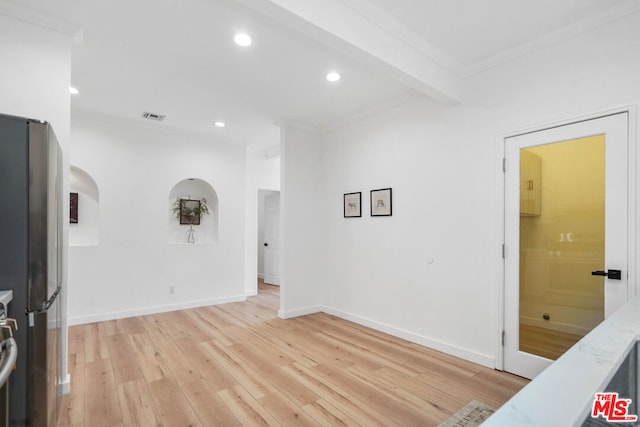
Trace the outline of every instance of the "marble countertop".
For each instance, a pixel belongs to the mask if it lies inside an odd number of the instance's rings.
[[[637,296],[599,325],[539,375],[497,411],[484,423],[482,427],[503,426],[515,427],[520,426],[547,427],[545,426],[580,426],[588,414],[593,402],[595,393],[603,391],[634,342],[640,338],[640,296]]]

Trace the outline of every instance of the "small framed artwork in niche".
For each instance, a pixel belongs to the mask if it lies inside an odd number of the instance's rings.
[[[184,199],[180,199],[180,224],[193,225],[200,225],[201,207],[201,200]]]
[[[77,192],[71,192],[70,195],[70,209],[69,213],[70,223],[73,224],[77,224],[78,222],[78,208],[79,196]]]
[[[361,192],[356,192],[352,193],[348,193],[344,194],[343,199],[343,204],[344,218],[361,217]]]
[[[370,198],[371,206],[371,216],[392,216],[392,189],[390,188],[383,189],[371,190]]]

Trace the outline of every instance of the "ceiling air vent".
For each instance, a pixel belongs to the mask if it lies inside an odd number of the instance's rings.
[[[164,120],[166,116],[164,115],[157,114],[146,112],[145,111],[142,115],[142,117],[150,120],[158,121],[162,121]]]

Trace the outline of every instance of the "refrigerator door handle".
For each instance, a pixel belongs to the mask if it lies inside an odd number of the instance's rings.
[[[43,308],[39,310],[29,311],[25,312],[28,318],[28,327],[35,327],[35,315],[41,313],[48,311],[51,306],[53,305],[56,298],[59,294],[61,289],[62,288],[58,287],[48,300],[43,304]]]
[[[45,311],[49,309],[58,295],[61,289],[61,287],[58,287],[48,300],[44,303],[44,307],[42,311]]]

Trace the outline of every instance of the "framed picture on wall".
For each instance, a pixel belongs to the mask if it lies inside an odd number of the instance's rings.
[[[392,216],[392,189],[390,188],[383,189],[371,190],[370,198],[371,206],[371,216]]]
[[[343,198],[343,202],[344,218],[361,217],[361,192],[356,192],[352,193],[348,193],[344,194]]]
[[[77,192],[71,192],[70,195],[70,223],[73,224],[77,224],[78,222],[78,206],[79,196]]]
[[[180,224],[195,225],[200,225],[200,216],[201,204],[200,200],[184,199],[180,199]]]

